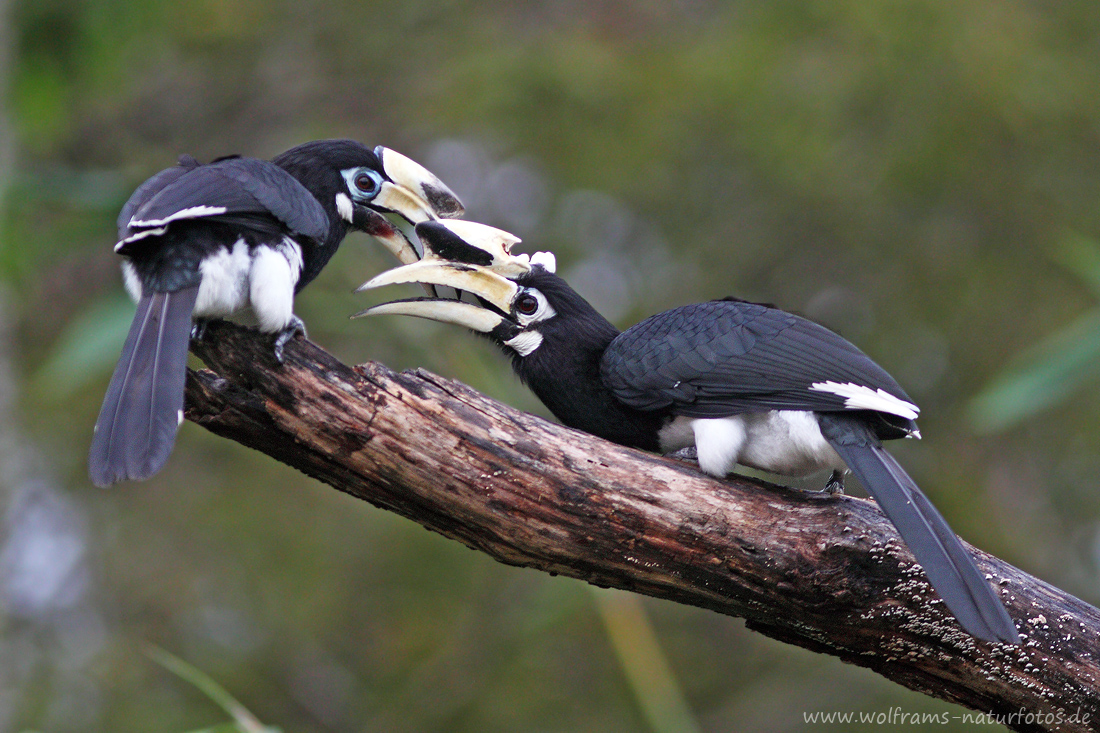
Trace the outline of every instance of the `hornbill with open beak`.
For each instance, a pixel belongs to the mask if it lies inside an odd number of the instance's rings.
[[[405,236],[384,216],[391,212],[413,223],[462,214],[462,204],[440,180],[414,161],[385,147],[370,148],[351,140],[322,140],[299,145],[268,161],[238,156],[224,157],[204,165],[187,155],[178,164],[151,177],[132,194],[118,217],[119,241],[114,250],[125,258],[122,265],[126,287],[138,306],[96,424],[89,457],[90,480],[102,487],[124,479],[144,480],[161,469],[170,454],[182,416],[187,353],[192,322],[228,315],[250,305],[262,331],[275,334],[275,355],[281,362],[284,344],[297,332],[304,332],[304,324],[293,312],[293,296],[321,272],[351,228],[376,236],[405,264],[419,257]]]
[[[516,237],[468,221],[418,223],[416,230],[426,251],[424,260],[380,274],[361,289],[408,282],[450,286],[476,295],[480,304],[422,297],[382,304],[356,315],[407,314],[463,325],[488,336],[510,354],[515,372],[563,423],[621,444],[664,453],[695,446],[701,470],[721,478],[739,464],[783,475],[801,475],[832,468],[831,487],[839,487],[845,466],[855,473],[901,534],[943,600],[965,630],[982,640],[1018,644],[1021,639],[1007,611],[947,523],[893,457],[882,448],[882,440],[919,436],[915,421],[919,409],[890,375],[848,341],[816,323],[768,306],[732,298],[673,308],[620,332],[554,273],[552,255],[513,256],[508,252]]]

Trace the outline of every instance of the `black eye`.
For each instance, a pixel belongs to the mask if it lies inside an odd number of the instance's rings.
[[[523,294],[517,300],[515,306],[518,313],[529,316],[535,314],[539,308],[539,302],[537,298],[530,294]]]

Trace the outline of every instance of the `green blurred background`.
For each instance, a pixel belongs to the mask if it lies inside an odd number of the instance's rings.
[[[87,442],[131,313],[112,250],[117,211],[136,185],[186,152],[205,160],[232,151],[266,158],[307,139],[346,136],[399,149],[434,170],[467,202],[469,217],[517,232],[522,251],[555,250],[563,274],[621,327],[673,305],[732,294],[801,312],[843,333],[890,370],[922,406],[922,441],[895,445],[895,452],[963,538],[1092,603],[1100,602],[1100,412],[1094,379],[1100,372],[1100,10],[1096,2],[766,2],[565,0],[561,2],[230,0],[0,0],[0,577],[0,730],[173,732],[210,726],[227,718],[209,699],[145,655],[147,643],[169,650],[216,679],[266,723],[290,731],[692,731],[880,730],[875,726],[806,726],[802,714],[815,711],[963,712],[853,667],[751,634],[739,620],[509,568],[185,423],[167,469],[145,484],[95,490],[84,474]],[[377,359],[394,368],[425,366],[527,410],[545,414],[496,351],[459,329],[411,319],[347,320],[349,314],[394,293],[353,296],[354,286],[392,264],[379,246],[356,234],[296,305],[313,339],[349,363]]]

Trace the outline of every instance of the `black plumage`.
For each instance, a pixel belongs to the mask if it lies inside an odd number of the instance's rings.
[[[106,393],[97,423],[89,458],[90,475],[95,485],[104,486],[124,478],[143,479],[160,470],[170,454],[182,415],[188,344],[186,336],[191,326],[191,314],[199,288],[195,285],[170,292],[154,292],[139,301],[137,311]]]
[[[912,400],[889,374],[850,342],[819,324],[766,305],[728,298],[678,307],[645,319],[616,337],[604,352],[600,364],[600,378],[621,402],[642,411],[669,410],[676,415],[707,418],[767,410],[807,410],[826,412],[850,409],[844,396],[811,387],[816,384],[852,384],[893,397],[900,403],[912,405]],[[914,419],[880,411],[874,422],[879,439],[902,438],[917,432]]]
[[[1017,644],[1020,638],[1006,610],[958,538],[913,481],[882,446],[882,440],[918,436],[915,420],[919,410],[894,379],[854,345],[818,324],[772,307],[730,298],[679,307],[649,318],[621,333],[555,274],[536,264],[508,280],[487,266],[442,264],[397,269],[376,277],[367,287],[399,282],[421,282],[459,287],[477,295],[486,312],[470,312],[474,306],[424,298],[377,305],[364,313],[402,313],[458,323],[484,333],[510,353],[515,371],[563,423],[625,445],[666,452],[695,445],[702,469],[721,476],[738,464],[786,475],[801,475],[832,468],[837,482],[845,465],[854,472],[890,518],[952,613],[969,633],[986,640]],[[445,222],[419,224],[417,231],[427,248],[448,229]]]
[[[394,212],[415,223],[429,217],[461,214],[461,205],[443,184],[413,162],[385,148],[371,149],[350,139],[307,142],[268,161],[231,155],[203,165],[190,156],[181,157],[177,166],[159,172],[138,187],[119,213],[116,252],[124,257],[123,268],[127,288],[139,304],[96,424],[89,456],[90,478],[101,487],[124,479],[145,479],[159,470],[170,454],[182,416],[188,342],[193,320],[227,316],[247,306],[254,311],[261,330],[275,334],[275,354],[281,361],[284,342],[305,327],[293,312],[293,296],[317,276],[352,227],[374,235],[404,257],[412,248],[382,214]]]

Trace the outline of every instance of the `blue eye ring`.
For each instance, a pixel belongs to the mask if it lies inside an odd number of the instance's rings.
[[[361,167],[343,171],[344,178],[353,197],[360,200],[371,200],[380,192],[383,181],[382,175],[377,171],[367,167]]]

